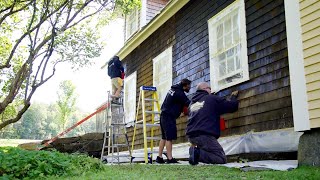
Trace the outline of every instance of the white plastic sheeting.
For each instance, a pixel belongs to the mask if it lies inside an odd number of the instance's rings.
[[[218,140],[227,155],[232,155],[244,153],[259,153],[282,152],[293,152],[298,150],[298,145],[300,136],[304,133],[300,132],[296,132],[291,128],[289,129],[284,129],[269,131],[259,132],[255,132],[251,131],[245,134],[241,135],[226,137],[221,138]],[[180,159],[187,159],[189,156],[189,143],[182,143],[178,144],[173,144],[173,157]],[[133,161],[143,161],[143,149],[133,150],[133,156],[137,158]],[[119,162],[128,162],[128,158],[121,158]],[[153,158],[154,160],[158,154],[154,154]],[[157,147],[153,149],[156,151],[159,149]],[[120,154],[128,154],[127,150],[126,152]]]

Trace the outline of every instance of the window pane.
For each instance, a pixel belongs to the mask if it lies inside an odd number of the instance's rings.
[[[235,70],[234,67],[234,58],[233,57],[229,57],[227,60],[227,69],[228,71],[226,72],[231,73]]]
[[[216,32],[217,36],[217,39],[221,38],[223,35],[223,24],[221,24],[217,26],[217,34]]]
[[[227,63],[223,62],[219,64],[219,77],[221,77],[225,75],[226,73],[226,64]]]
[[[232,33],[229,33],[224,36],[225,40],[225,48],[227,48],[231,46],[232,44]]]
[[[219,62],[224,61],[226,57],[225,58],[225,53],[221,53],[223,54],[218,55],[218,60]]]
[[[219,52],[224,48],[223,45],[223,38],[219,38],[217,41],[217,52]]]
[[[229,19],[226,19],[224,24],[225,28],[224,31],[225,29],[225,33],[227,33],[231,31],[231,18],[227,18]]]

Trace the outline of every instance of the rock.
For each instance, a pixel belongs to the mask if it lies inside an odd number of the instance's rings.
[[[299,165],[303,165],[320,166],[320,128],[316,128],[318,129],[312,129],[309,131],[304,132],[304,134],[300,137],[298,149],[298,161]]]

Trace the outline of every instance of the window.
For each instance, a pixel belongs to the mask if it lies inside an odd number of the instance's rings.
[[[136,91],[137,73],[135,72],[133,73],[124,79],[124,103],[125,119],[126,123],[131,122],[133,122],[135,119],[136,107]]]
[[[212,18],[208,20],[209,38],[210,73],[211,85],[214,91],[216,92],[220,90],[234,85],[249,80],[248,64],[246,34],[245,17],[244,0],[237,0]]]
[[[129,39],[131,36],[132,35],[138,30],[138,11],[139,10],[135,9],[133,11],[129,13],[126,17],[126,39]]]
[[[168,91],[171,87],[172,83],[172,47],[170,47],[163,52],[153,59],[153,86],[157,87],[157,91],[159,96],[160,104],[160,106],[163,102]]]

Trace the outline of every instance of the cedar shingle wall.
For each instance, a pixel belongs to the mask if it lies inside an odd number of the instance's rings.
[[[250,80],[222,91],[220,93],[221,96],[229,95],[233,90],[240,90],[239,101],[240,99],[240,108],[238,112],[224,116],[227,121],[227,130],[223,132],[222,136],[227,136],[235,134],[241,134],[251,130],[260,131],[278,129],[282,128],[293,127],[291,101],[287,49],[284,7],[283,0],[271,1],[273,0],[247,0],[245,3],[246,12],[247,36]],[[137,88],[143,85],[152,85],[152,59],[162,52],[169,46],[173,45],[173,83],[175,84],[184,78],[188,78],[193,81],[190,96],[194,93],[196,84],[202,81],[210,82],[209,65],[208,20],[227,6],[233,2],[233,0],[220,0],[214,1],[199,0],[195,1],[191,1],[185,6],[173,17],[124,59],[128,75],[137,70],[138,72]],[[187,141],[185,136],[186,118],[177,119],[178,137],[177,142],[183,142]],[[142,139],[142,132],[140,129],[136,144],[143,144]],[[132,128],[129,128],[129,136],[132,135]],[[138,148],[143,146],[135,146]]]

